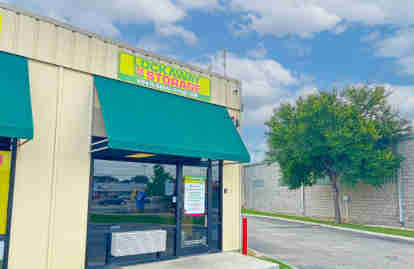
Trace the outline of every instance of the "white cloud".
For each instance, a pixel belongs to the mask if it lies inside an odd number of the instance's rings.
[[[142,38],[137,42],[136,47],[153,52],[158,53],[165,53],[169,52],[170,48],[167,42],[163,41],[160,37],[156,36],[146,36]]]
[[[270,119],[274,109],[278,107],[282,103],[289,103],[293,104],[299,96],[304,97],[317,93],[317,88],[310,86],[306,86],[295,92],[290,91],[287,89],[284,90],[274,103],[268,104],[264,104],[260,106],[254,107],[246,110],[244,114],[244,119],[243,123],[247,125],[263,125],[265,121]]]
[[[402,30],[397,31],[394,35],[386,38],[378,42],[376,46],[377,50],[377,56],[388,57],[396,59],[398,64],[402,67],[402,72],[410,75],[414,74],[414,28],[407,28]]]
[[[249,51],[248,52],[248,56],[252,57],[253,58],[265,58],[265,55],[266,57],[268,51],[267,50],[264,46],[263,42],[260,42],[256,48]]]
[[[221,6],[218,0],[177,0],[180,4],[187,8],[207,9],[214,9],[221,8]]]
[[[333,30],[334,33],[338,35],[343,33],[347,30],[349,26],[346,24],[338,24]]]
[[[349,0],[345,2],[342,0],[291,0],[279,1],[257,0],[232,0],[232,10],[247,13],[245,22],[238,27],[238,30],[245,31],[255,31],[262,34],[269,34],[277,36],[282,36],[291,34],[303,37],[309,37],[316,33],[328,30],[333,30],[333,32],[340,33],[344,31],[346,26],[342,23],[361,23],[367,25],[396,25],[403,26],[414,24],[414,16],[411,15],[414,11],[414,1],[408,0]]]
[[[297,84],[297,79],[293,76],[292,72],[285,68],[279,63],[272,59],[265,59],[243,58],[231,53],[227,53],[227,74],[232,77],[242,80],[243,84],[243,92],[244,96],[257,96],[261,97],[278,95],[282,87]],[[215,54],[211,59],[213,70],[223,74],[223,61],[221,57]]]
[[[246,25],[247,29],[255,31],[262,34],[271,34],[277,36],[282,36],[290,34],[296,34],[302,37],[309,37],[314,33],[330,29],[340,22],[341,18],[334,14],[329,13],[323,8],[310,2],[304,4],[297,1],[278,1],[256,0],[252,1],[248,0],[232,0],[232,9],[247,12],[247,19],[248,23]]]
[[[115,0],[111,1],[107,0],[90,0],[86,1],[80,0],[67,1],[63,0],[12,0],[11,2],[17,6],[21,7],[46,16],[50,16],[82,28],[108,36],[115,36],[119,35],[119,24],[140,23],[155,23],[169,24],[174,23],[184,18],[187,15],[185,7],[179,6],[171,0],[157,0],[156,3],[152,0]]]
[[[400,85],[384,84],[384,85],[388,90],[393,91],[389,98],[390,104],[400,111],[402,116],[406,119],[413,121],[414,119],[414,85],[408,85],[404,86]]]
[[[265,139],[260,142],[254,143],[248,143],[247,145],[249,152],[251,156],[251,163],[258,163],[264,161],[265,157],[265,153],[268,149],[268,147]]]
[[[168,24],[164,25],[159,25],[156,27],[156,31],[160,36],[165,37],[180,37],[188,44],[193,46],[197,43],[198,39],[196,35],[192,32],[188,30],[181,26],[171,24]]]
[[[379,40],[381,37],[381,32],[379,31],[374,31],[366,35],[361,38],[361,41],[366,42],[370,42]]]

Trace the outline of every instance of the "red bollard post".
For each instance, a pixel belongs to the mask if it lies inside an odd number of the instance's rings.
[[[247,248],[248,250],[247,244],[248,246],[247,239],[247,217],[245,216],[243,216],[243,240],[242,253],[243,255],[247,255],[248,253]]]

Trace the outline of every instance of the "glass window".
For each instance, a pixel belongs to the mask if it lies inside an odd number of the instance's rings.
[[[94,173],[92,181],[92,190],[89,208],[88,241],[88,248],[87,253],[89,266],[103,265],[108,263],[107,254],[111,254],[108,241],[113,232],[162,231],[161,239],[153,239],[150,232],[147,239],[137,251],[138,255],[128,255],[120,257],[113,257],[114,261],[137,263],[143,261],[156,259],[160,257],[175,256],[175,244],[176,222],[175,212],[176,200],[176,166],[95,160]],[[151,246],[155,241],[150,240],[163,240],[165,237],[166,250],[159,253],[151,252]]]
[[[0,241],[0,268],[3,268],[3,264],[4,256],[5,246],[4,241]]]

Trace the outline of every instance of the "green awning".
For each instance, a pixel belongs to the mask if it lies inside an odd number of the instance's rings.
[[[228,113],[226,108],[147,88],[106,78],[95,76],[94,80],[102,110],[105,125],[108,139],[108,147],[114,149],[199,158],[207,158],[215,160],[225,160],[243,162],[250,162],[250,156],[243,142]]]
[[[0,107],[0,137],[21,138],[29,139],[33,138],[33,123],[28,69],[28,62],[26,58],[9,54],[0,51],[0,61],[1,65],[0,70],[0,80],[1,84],[0,97],[1,102]]]

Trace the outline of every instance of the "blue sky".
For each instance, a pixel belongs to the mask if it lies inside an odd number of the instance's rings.
[[[227,49],[227,73],[243,82],[243,99],[245,106],[243,117],[243,136],[254,161],[261,161],[266,150],[264,122],[269,118],[273,109],[283,102],[291,102],[301,95],[305,96],[317,90],[364,83],[385,85],[394,92],[390,100],[408,118],[414,118],[414,15],[414,0],[281,0],[277,1],[261,0],[89,0],[7,0],[12,4],[39,14],[51,17],[99,34],[190,63],[205,66],[211,65],[215,71],[222,73],[222,50]]]

